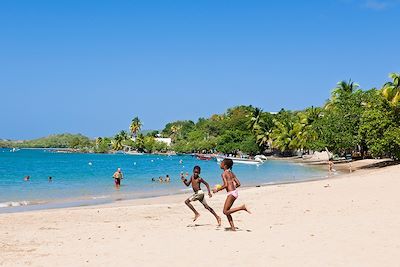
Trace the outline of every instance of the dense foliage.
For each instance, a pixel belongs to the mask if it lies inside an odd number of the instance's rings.
[[[399,74],[390,74],[391,81],[383,85],[381,89],[361,90],[358,84],[351,81],[340,81],[333,90],[330,98],[323,107],[311,107],[301,111],[289,111],[283,109],[276,114],[272,114],[251,106],[240,106],[229,109],[223,114],[216,114],[207,119],[200,118],[197,123],[190,121],[177,121],[168,124],[162,132],[165,136],[171,137],[174,141],[173,149],[178,152],[206,152],[241,153],[255,154],[273,150],[284,155],[292,155],[299,152],[305,153],[311,150],[318,151],[327,149],[338,154],[357,152],[362,156],[371,155],[375,157],[400,157],[400,95]]]
[[[267,152],[275,152],[284,155],[290,155],[312,151],[328,150],[338,154],[344,154],[356,152],[362,157],[370,155],[374,157],[389,157],[400,158],[400,75],[392,72],[389,76],[390,80],[379,89],[361,90],[358,84],[351,81],[342,81],[333,89],[329,100],[321,107],[311,107],[301,111],[282,110],[276,113],[265,112],[258,108],[251,106],[239,106],[228,109],[224,114],[215,114],[208,118],[200,118],[197,122],[189,121],[177,121],[168,123],[161,132],[153,131],[147,133],[141,132],[142,123],[138,117],[133,118],[129,127],[129,132],[121,131],[111,138],[107,137],[100,137],[93,141],[81,135],[62,134],[19,143],[4,141],[0,141],[0,146],[11,147],[64,147],[86,149],[100,153],[105,153],[111,150],[135,150],[141,152],[165,152],[172,150],[182,153],[203,152],[220,152],[230,154],[244,153],[252,155]],[[167,137],[172,139],[172,147],[168,147],[165,143],[157,141],[156,137]]]
[[[89,149],[94,146],[94,142],[89,139],[89,138],[84,136],[80,134],[59,134],[57,135],[50,135],[50,136],[37,139],[17,142],[7,141],[0,141],[0,147],[7,147],[28,148],[64,148],[85,149]]]

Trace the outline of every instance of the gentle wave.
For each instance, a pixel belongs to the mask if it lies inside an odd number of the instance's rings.
[[[8,202],[6,202],[0,203],[0,208],[14,207],[25,206],[33,204],[32,202],[28,201],[20,201],[18,202],[12,201]]]
[[[94,199],[93,200],[99,199],[103,199],[110,198],[110,196],[108,195],[103,195],[99,196],[95,196],[90,199]]]

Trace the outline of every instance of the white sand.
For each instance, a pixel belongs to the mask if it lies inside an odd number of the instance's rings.
[[[400,165],[380,169],[361,171],[336,179],[272,186],[242,190],[235,206],[246,202],[254,214],[238,213],[233,215],[238,232],[225,231],[228,221],[223,217],[223,227],[216,227],[215,219],[198,203],[194,204],[202,214],[196,224],[191,222],[192,213],[183,203],[184,195],[125,202],[99,207],[76,208],[9,214],[0,214],[0,266],[7,266],[283,266],[400,266]],[[221,192],[207,202],[222,216],[222,207],[225,195]]]

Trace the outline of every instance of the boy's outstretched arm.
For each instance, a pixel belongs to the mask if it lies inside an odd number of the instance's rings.
[[[183,183],[187,186],[189,186],[191,183],[191,179],[192,181],[191,177],[189,181],[187,181],[187,179],[182,175],[181,174],[181,179]]]
[[[209,197],[211,198],[212,196],[209,185],[204,179],[201,179],[201,181],[207,188]]]

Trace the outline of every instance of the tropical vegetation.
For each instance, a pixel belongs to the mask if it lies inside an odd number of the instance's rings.
[[[208,152],[217,152],[229,154],[243,153],[252,155],[260,153],[273,153],[287,156],[325,150],[341,155],[352,153],[362,157],[385,157],[400,158],[400,75],[392,72],[389,76],[390,80],[379,88],[364,90],[354,81],[340,81],[332,91],[329,99],[320,107],[311,107],[298,111],[292,111],[283,109],[278,112],[268,112],[254,106],[238,106],[230,108],[223,114],[215,114],[207,118],[199,118],[196,122],[189,120],[181,120],[169,123],[160,131],[151,131],[146,133],[141,130],[143,124],[137,116],[133,118],[129,126],[129,132],[122,130],[113,137],[99,137],[93,141],[81,135],[56,135],[45,138],[17,143],[8,141],[0,141],[0,146],[13,147],[66,147],[86,149],[100,153],[106,153],[112,150],[135,150],[141,152],[165,152],[173,150],[179,153]],[[160,142],[158,137],[171,138],[172,146],[168,147],[166,143]]]

